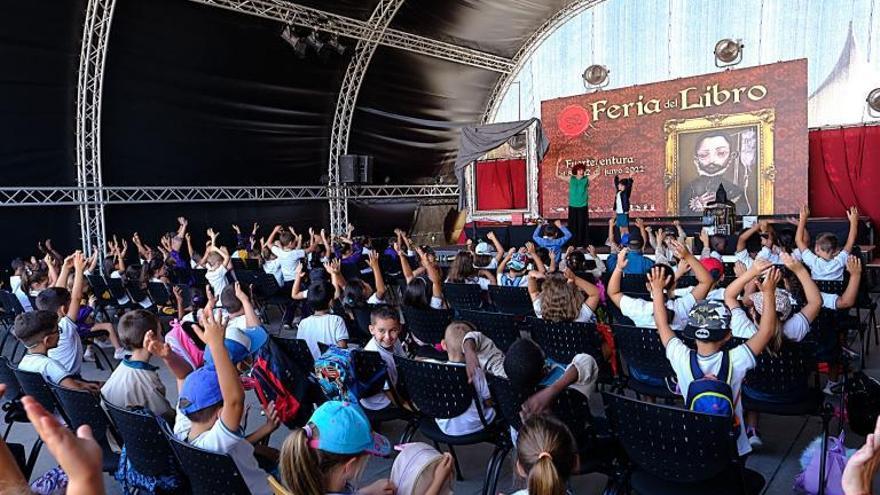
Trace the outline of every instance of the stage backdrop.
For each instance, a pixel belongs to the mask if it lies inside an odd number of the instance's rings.
[[[807,201],[807,63],[804,59],[738,70],[721,71],[705,75],[545,101],[542,105],[542,119],[552,147],[540,166],[541,214],[548,218],[563,218],[567,213],[569,175],[574,164],[585,163],[588,175],[598,169],[602,174],[590,183],[589,208],[591,216],[610,217],[614,204],[613,176],[634,177],[630,216],[696,216],[713,197],[721,183],[741,214],[794,214]]]

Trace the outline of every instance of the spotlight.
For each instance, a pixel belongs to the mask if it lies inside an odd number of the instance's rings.
[[[740,39],[735,40],[727,38],[717,42],[714,49],[715,65],[719,68],[731,66],[739,64],[742,60],[742,51],[744,47]]]
[[[310,29],[288,25],[281,31],[281,37],[293,48],[295,55],[299,58],[305,58],[308,46],[307,41],[311,34],[312,34]]]
[[[869,112],[873,116],[880,116],[880,88],[875,88],[869,92],[866,101],[869,108]]]
[[[584,86],[588,91],[594,91],[599,89],[608,85],[608,76],[610,72],[604,65],[595,64],[586,68],[582,75]]]
[[[347,47],[339,43],[339,39],[338,35],[334,35],[330,36],[329,40],[326,45],[335,50],[339,55],[343,55],[346,51]]]

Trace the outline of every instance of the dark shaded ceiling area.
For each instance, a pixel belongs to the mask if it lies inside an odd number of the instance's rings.
[[[104,185],[259,185],[318,184],[326,171],[332,122],[341,83],[355,40],[342,40],[349,48],[346,54],[322,59],[312,53],[302,59],[280,38],[281,23],[182,0],[117,0],[106,62],[102,115],[102,166]],[[375,155],[375,181],[401,184],[425,180],[450,171],[457,149],[459,127],[478,121],[500,74],[380,45],[365,76],[352,122],[349,152]],[[74,120],[77,66],[85,0],[67,1],[38,0],[10,4],[0,22],[0,55],[18,69],[0,80],[0,125],[23,136],[17,141],[0,144],[0,167],[10,170],[8,184],[73,184],[75,164]],[[566,2],[559,0],[407,0],[391,23],[393,28],[510,57],[534,31]],[[368,19],[378,0],[302,0],[297,3],[362,20]]]

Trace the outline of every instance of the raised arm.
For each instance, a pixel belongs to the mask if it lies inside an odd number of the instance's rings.
[[[500,282],[501,275],[506,271],[507,265],[511,259],[513,254],[516,252],[516,248],[511,248],[503,257],[499,263],[496,272]]]
[[[806,226],[809,215],[809,209],[805,204],[801,209],[795,237],[796,244],[799,250],[804,251],[808,250],[809,248],[808,244],[805,239]]]
[[[673,221],[673,224],[677,231],[678,237],[678,241],[681,243],[685,243],[687,238],[686,233],[681,225],[680,221],[677,219]]]
[[[675,338],[675,335],[668,323],[667,309],[665,305],[665,301],[664,290],[671,281],[671,276],[664,277],[664,272],[662,268],[658,267],[653,267],[647,276],[651,289],[654,311],[655,324],[657,328],[662,344],[666,347],[671,339]]]
[[[428,277],[432,284],[432,296],[443,300],[442,275],[438,267],[434,264],[430,262],[424,252],[419,248],[417,248],[417,252],[420,257],[421,263],[425,269]]]
[[[526,242],[526,248],[529,255],[531,259],[535,264],[536,270],[543,274],[547,274],[547,268],[544,264],[542,259],[537,255],[537,249],[534,243]],[[554,258],[551,255],[551,264]]]
[[[495,258],[497,263],[500,263],[504,255],[504,248],[498,239],[494,232],[488,232],[487,237],[493,244],[496,253]]]
[[[379,253],[374,250],[369,253],[369,263],[374,275],[376,289],[375,293],[378,300],[384,301],[386,291],[386,287],[379,260]]]
[[[619,307],[623,294],[621,290],[621,282],[624,270],[628,263],[627,255],[630,250],[627,248],[623,248],[617,255],[617,262],[608,283],[607,292],[608,297]],[[663,299],[661,296],[661,302]]]
[[[260,325],[261,323],[248,296],[242,289],[239,282],[235,282],[235,294],[241,303],[246,320],[246,325],[249,327],[254,327]]]
[[[793,258],[790,254],[782,252],[781,259],[785,266],[796,275],[803,289],[807,304],[801,309],[801,313],[811,322],[815,320],[822,308],[822,299],[820,291],[807,270],[802,263]]]
[[[698,283],[691,293],[696,300],[701,300],[705,299],[711,289],[714,281],[711,275],[694,255],[689,251],[685,245],[674,239],[671,244],[675,250],[678,258],[688,263],[693,271]]]
[[[527,286],[530,297],[533,302],[539,298],[541,294],[538,283],[538,280],[544,278],[544,273],[534,270],[529,272],[528,281],[528,286]]]
[[[615,224],[615,220],[613,216],[608,220],[608,236],[606,241],[606,245],[607,245],[612,249],[612,253],[615,248],[616,248],[617,244],[615,240],[614,229]]]
[[[179,226],[177,232],[177,236],[182,237],[185,235],[188,223],[188,221],[184,216],[183,218],[182,216],[177,218]]]
[[[847,260],[847,269],[850,274],[849,280],[846,288],[844,292],[838,299],[836,305],[837,309],[847,309],[855,305],[858,295],[862,270],[861,260],[855,256],[849,256]]]
[[[740,307],[739,296],[743,291],[747,284],[760,274],[766,269],[773,265],[768,260],[761,258],[757,258],[751,266],[741,275],[732,281],[724,291],[724,299],[725,303],[731,310]]]
[[[650,236],[651,231],[650,227],[647,226],[642,218],[636,218],[635,222],[641,234],[643,240],[648,241],[655,250],[657,247],[656,239],[651,234]]]
[[[244,391],[237,371],[229,356],[224,344],[226,321],[219,321],[215,319],[211,308],[205,308],[200,319],[200,326],[194,325],[193,327],[199,337],[211,351],[223,401],[220,419],[229,431],[238,431],[241,425],[241,421],[244,411]]]
[[[737,240],[736,251],[739,252],[745,250],[747,241],[751,236],[758,232],[760,225],[757,221],[753,226],[741,233]]]
[[[559,243],[560,247],[570,240],[573,235],[569,229],[565,226],[564,226],[560,220],[556,220],[554,223],[558,229],[562,232],[563,235]]]
[[[541,235],[540,235],[543,225],[539,223],[533,232],[533,234],[532,238],[535,243],[540,243],[542,240]]]
[[[75,322],[78,317],[82,299],[84,279],[85,258],[81,251],[77,251],[74,255],[73,259],[74,273],[74,281],[71,293],[71,300],[69,305],[67,314],[68,318]]]
[[[275,245],[274,244],[277,235],[281,231],[282,227],[281,225],[276,225],[271,232],[266,242],[269,246]]]
[[[305,274],[302,268],[302,264],[298,264],[295,269],[294,282],[291,291],[291,298],[295,300],[302,300],[306,298],[305,292],[301,290],[302,280],[304,278]]]
[[[849,231],[846,243],[843,249],[848,253],[851,253],[856,241],[858,231],[859,213],[857,207],[853,206],[847,212],[847,216],[849,220]]]
[[[75,255],[71,255],[66,258],[62,261],[60,272],[56,276],[54,287],[66,288],[67,282],[69,275],[70,270],[73,265],[73,259]],[[50,262],[49,265],[50,279],[54,271],[54,268]]]
[[[413,271],[408,258],[405,253],[401,248],[399,243],[394,243],[394,249],[397,254],[399,260],[401,265],[402,272],[407,283],[411,282],[414,277]]]
[[[777,315],[775,311],[770,310],[762,313],[758,332],[745,343],[756,357],[761,354],[775,333],[777,324]],[[761,286],[765,308],[776,308],[776,288],[778,283],[781,279],[781,272],[776,268],[770,268]]]
[[[600,291],[595,285],[577,276],[570,268],[566,268],[565,273],[566,278],[580,290],[585,293],[587,297],[585,303],[592,311],[595,311],[599,304],[600,300]]]

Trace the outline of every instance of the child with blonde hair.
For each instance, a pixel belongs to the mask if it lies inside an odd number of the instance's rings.
[[[527,488],[516,492],[512,495],[564,495],[567,491],[568,480],[578,465],[577,445],[569,429],[554,417],[533,415],[525,420],[519,432],[516,449],[517,455],[515,471],[517,475],[526,480]]]

